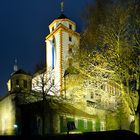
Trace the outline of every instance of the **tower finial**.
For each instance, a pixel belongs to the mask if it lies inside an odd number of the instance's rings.
[[[16,57],[15,59],[14,69],[14,73],[15,72],[18,70],[17,61]]]
[[[61,13],[65,12],[64,11],[64,0],[61,0]]]

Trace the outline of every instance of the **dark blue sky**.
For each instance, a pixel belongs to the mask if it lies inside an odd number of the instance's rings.
[[[60,15],[60,4],[61,0],[0,0],[0,95],[4,95],[7,91],[6,84],[8,80],[10,77],[10,75],[13,71],[13,67],[15,58],[17,58],[19,67],[28,72],[33,72],[36,64],[40,63],[41,61],[45,61],[45,36],[49,33],[48,29],[48,25],[56,18]],[[82,26],[82,21],[80,17],[81,13],[82,13],[85,6],[94,1],[95,0],[64,0],[64,12],[66,16],[77,23],[77,30],[81,32]]]

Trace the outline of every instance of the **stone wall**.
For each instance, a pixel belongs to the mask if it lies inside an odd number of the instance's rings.
[[[15,106],[13,100],[12,102],[13,95],[10,95],[6,96],[2,99],[0,101],[0,135],[14,135],[15,133],[15,129],[18,129],[15,127],[17,127],[15,123],[16,118],[15,117]]]

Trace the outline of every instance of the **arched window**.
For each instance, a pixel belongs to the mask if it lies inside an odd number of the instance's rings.
[[[19,86],[19,81],[20,80],[16,79],[16,86]]]
[[[55,49],[54,51],[54,46],[52,46],[52,69],[54,69],[54,62],[55,59],[54,56],[55,58],[54,53]]]
[[[92,121],[92,130],[95,131],[96,131],[96,126],[95,121]]]
[[[42,133],[42,121],[41,117],[37,116],[37,130],[39,135],[43,134]]]
[[[105,130],[105,123],[103,122],[101,122],[100,126],[100,130],[103,131]]]
[[[72,42],[72,36],[69,36],[69,41]]]
[[[55,38],[53,36],[52,43],[55,43]]]
[[[28,82],[27,84],[27,80],[23,80],[23,84],[24,88],[27,88]]]
[[[52,42],[52,69],[54,69],[55,61],[55,37],[53,37]]]
[[[72,29],[72,25],[70,23],[69,25],[69,29]]]

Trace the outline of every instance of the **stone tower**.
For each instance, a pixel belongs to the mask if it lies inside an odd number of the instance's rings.
[[[73,54],[79,46],[80,38],[80,34],[76,32],[76,23],[72,21],[65,16],[62,11],[60,12],[62,12],[60,16],[53,21],[49,26],[49,29],[50,33],[46,38],[45,43],[46,41],[46,59],[47,73],[51,73],[51,79],[59,92],[56,94],[61,95],[63,94],[64,84],[63,85],[64,80],[64,76],[65,70],[69,67],[76,65],[76,63],[74,63],[73,56]]]

